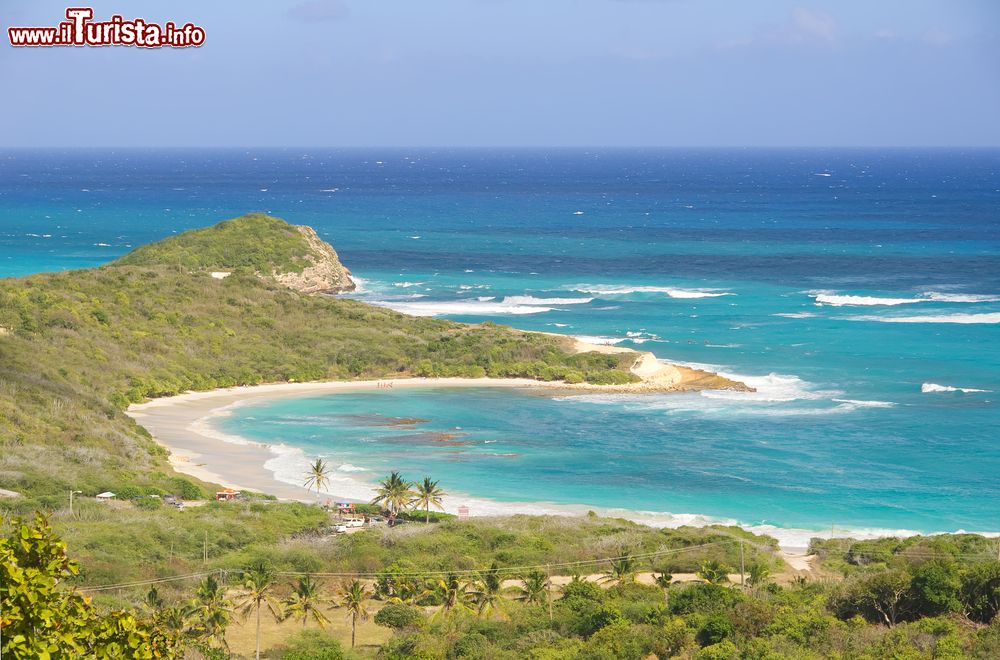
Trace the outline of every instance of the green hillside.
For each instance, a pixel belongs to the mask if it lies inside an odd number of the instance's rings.
[[[307,264],[305,257],[311,251],[303,235],[292,225],[282,220],[261,214],[250,214],[239,218],[221,222],[213,226],[189,231],[136,249],[116,261],[117,265],[148,266],[177,265],[190,270],[229,271],[241,269],[269,273],[275,269],[281,272],[300,272]]]

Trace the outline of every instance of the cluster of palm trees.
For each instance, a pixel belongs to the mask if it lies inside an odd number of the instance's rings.
[[[255,621],[256,659],[260,658],[261,615],[266,611],[275,621],[300,620],[304,629],[311,620],[324,629],[330,622],[324,610],[335,605],[344,609],[352,624],[352,648],[355,644],[357,622],[367,620],[369,615],[366,604],[372,593],[364,582],[355,580],[344,583],[335,597],[324,593],[322,582],[308,575],[299,578],[285,598],[278,598],[280,584],[276,571],[267,563],[255,563],[243,571],[239,589],[230,597],[224,584],[213,575],[204,578],[197,587],[195,597],[186,603],[166,606],[154,587],[145,598],[145,605],[153,614],[155,620],[166,630],[213,647],[228,649],[224,633],[236,614],[246,620],[254,615]]]
[[[489,569],[480,571],[470,576],[451,572],[429,579],[386,573],[375,584],[375,594],[388,602],[404,603],[414,605],[435,605],[439,608],[430,616],[431,620],[448,617],[462,613],[488,618],[495,616],[506,617],[506,602],[510,600],[542,605],[548,602],[552,585],[547,573],[540,571],[532,571],[517,579],[517,584],[507,585],[514,579],[506,579],[500,567],[494,562]]]
[[[430,619],[445,618],[464,613],[486,618],[505,618],[508,601],[549,606],[551,617],[553,584],[547,571],[533,570],[516,578],[505,578],[506,573],[495,561],[490,568],[473,574],[443,573],[431,579],[390,570],[382,574],[371,589],[366,582],[356,579],[343,583],[335,596],[326,595],[322,582],[309,575],[299,577],[286,597],[278,598],[280,585],[276,569],[265,563],[256,563],[241,572],[240,587],[230,599],[224,582],[211,575],[201,580],[192,599],[185,603],[166,607],[154,587],[146,597],[146,606],[165,629],[212,646],[226,648],[225,630],[237,614],[244,620],[255,617],[256,657],[260,658],[260,629],[262,616],[266,613],[277,621],[297,620],[305,628],[311,621],[323,629],[330,622],[325,612],[332,606],[342,607],[352,625],[351,646],[355,646],[357,622],[369,619],[367,601],[372,598],[420,606],[437,606]],[[640,568],[640,562],[629,553],[624,552],[609,561],[607,571],[598,578],[599,582],[625,584],[635,582]],[[400,492],[411,487],[395,472],[382,482],[386,497],[379,497],[392,511],[401,502],[413,503],[414,495],[400,496]],[[720,584],[728,582],[731,569],[717,560],[702,563],[697,575],[705,583]],[[765,586],[769,578],[769,567],[761,562],[750,565],[750,588]],[[668,604],[673,576],[664,572],[653,572],[653,582],[663,589]],[[572,578],[571,584],[584,580],[578,575]]]
[[[410,482],[404,479],[399,472],[394,471],[380,482],[375,497],[371,503],[382,505],[394,516],[409,508],[425,510],[425,523],[429,523],[431,506],[443,511],[442,500],[445,493],[439,486],[439,481],[426,477],[420,482]],[[321,491],[326,489],[329,483],[330,466],[328,462],[318,457],[310,466],[303,484],[305,488],[316,491],[318,498]]]
[[[393,471],[390,475],[381,481],[376,491],[376,496],[371,503],[380,505],[388,509],[391,515],[397,515],[407,508],[422,509],[425,513],[425,523],[429,523],[431,506],[443,511],[442,498],[445,494],[439,487],[439,482],[426,476],[421,482],[407,482],[398,471]]]

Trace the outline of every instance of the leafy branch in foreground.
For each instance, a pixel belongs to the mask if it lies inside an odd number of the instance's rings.
[[[0,539],[0,657],[16,659],[31,659],[49,657],[98,657],[167,658],[179,657],[181,650],[180,638],[154,622],[144,620],[134,612],[118,611],[99,613],[90,600],[68,587],[66,582],[78,574],[78,565],[68,557],[65,544],[57,538],[47,520],[39,514],[31,524],[15,520],[10,535]]]

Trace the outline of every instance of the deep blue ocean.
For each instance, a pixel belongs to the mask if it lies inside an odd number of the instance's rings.
[[[408,312],[563,333],[650,351],[663,359],[706,366],[755,385],[757,394],[719,392],[673,395],[558,395],[500,390],[381,391],[276,401],[237,408],[215,422],[226,432],[283,446],[273,466],[281,477],[298,483],[302,461],[322,454],[339,467],[337,484],[347,496],[396,468],[413,479],[429,475],[482,509],[486,500],[514,509],[537,502],[626,510],[669,524],[707,517],[766,527],[787,538],[825,530],[1000,531],[1000,151],[996,150],[301,150],[0,152],[0,277],[100,265],[142,243],[250,211],[263,211],[316,228],[362,281],[357,298]],[[402,416],[427,420],[407,428],[391,423]]]

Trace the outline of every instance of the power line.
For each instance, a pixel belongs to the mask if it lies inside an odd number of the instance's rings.
[[[497,568],[497,572],[502,574],[521,573],[533,570],[543,570],[547,567],[554,568],[563,568],[579,566],[601,564],[629,558],[634,560],[655,558],[702,548],[736,543],[736,540],[726,540],[690,546],[636,554],[630,554],[570,562],[518,566]],[[401,573],[371,572],[311,572],[277,571],[276,575],[301,577],[379,578],[383,576],[425,578],[452,575],[477,575],[494,569],[479,568]],[[152,585],[205,577],[215,574],[228,573],[244,573],[244,569],[220,569],[197,573],[99,586],[77,588],[82,592],[93,592]]]
[[[618,556],[568,562],[497,568],[496,573],[518,573],[531,570],[543,570],[547,568],[563,568],[595,564],[600,564],[629,558],[634,559],[645,559],[680,553],[690,550],[712,546],[735,543],[734,539],[680,548],[670,549],[646,553],[621,555]],[[474,575],[494,569],[464,569],[414,572],[410,573],[391,573],[392,577],[431,577],[453,575]],[[295,572],[278,572],[283,575],[321,577],[381,577],[387,574],[384,571],[369,573],[317,573]]]

